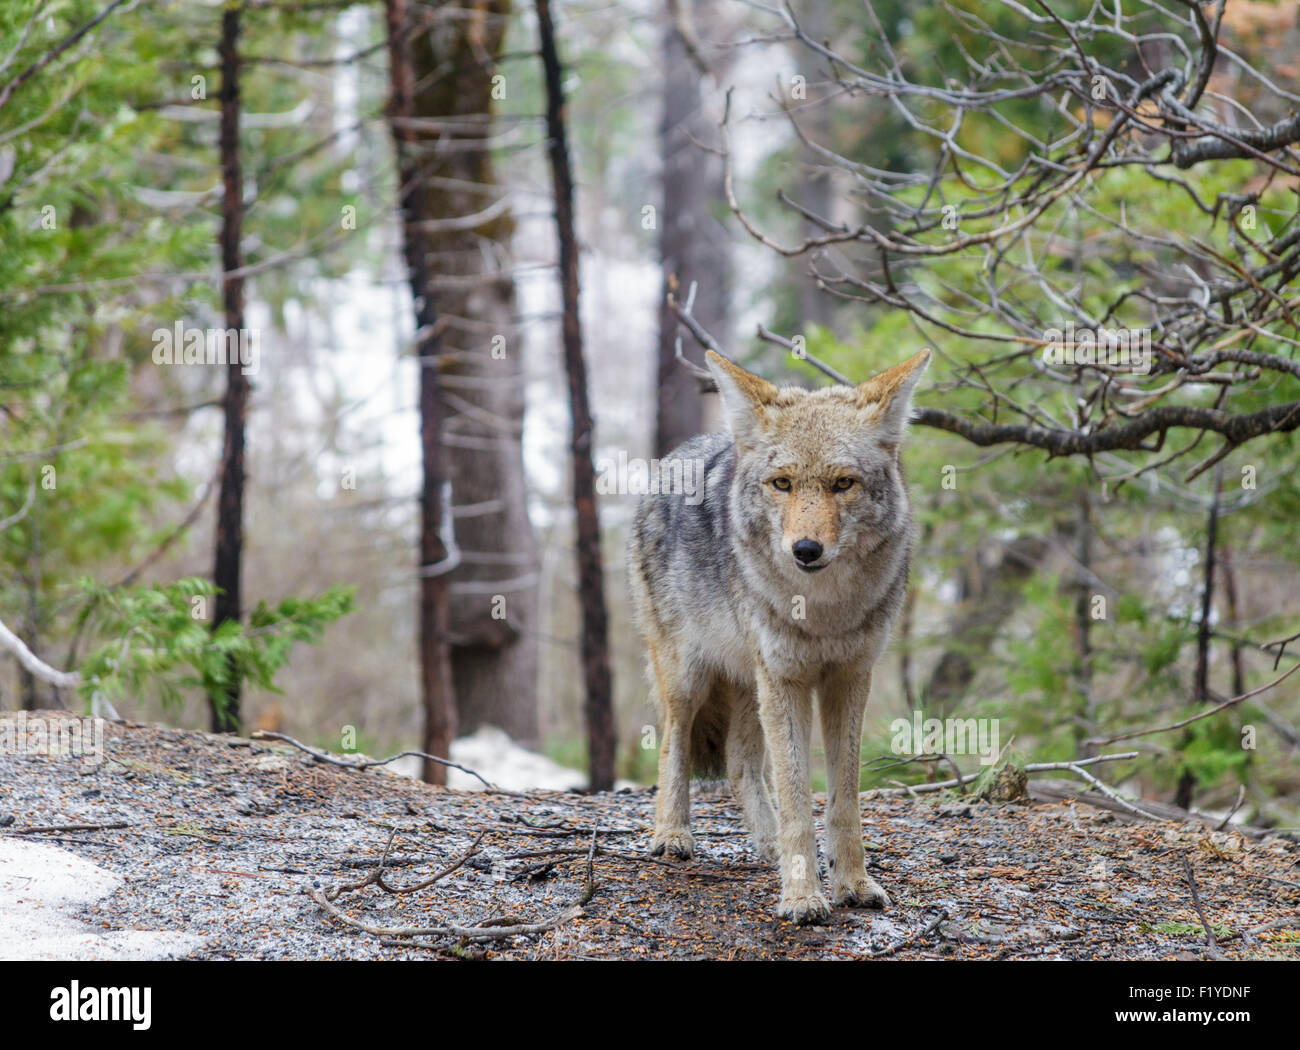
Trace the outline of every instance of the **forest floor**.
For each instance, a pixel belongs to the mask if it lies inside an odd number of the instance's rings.
[[[27,910],[27,933],[0,943],[0,957],[116,958],[144,954],[201,959],[703,959],[1024,959],[1300,958],[1300,845],[1282,836],[1253,838],[1193,821],[1139,822],[1077,802],[975,803],[952,794],[867,798],[863,805],[869,871],[893,896],[893,907],[882,911],[836,909],[828,925],[799,928],[773,917],[779,884],[774,866],[757,859],[726,789],[701,786],[691,802],[697,853],[689,862],[649,857],[645,851],[653,817],[653,790],[608,793],[453,791],[372,770],[360,772],[323,764],[289,745],[127,723],[109,723],[104,760],[0,753],[0,927]],[[44,937],[28,906],[63,865],[106,873],[103,888],[64,902],[77,937]],[[819,829],[824,796],[815,797]]]

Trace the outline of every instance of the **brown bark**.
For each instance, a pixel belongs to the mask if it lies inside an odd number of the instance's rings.
[[[942,410],[920,407],[913,412],[912,423],[954,433],[981,447],[1005,443],[1017,443],[1044,449],[1055,455],[1085,454],[1113,450],[1138,450],[1153,451],[1159,448],[1168,430],[1182,428],[1214,432],[1223,435],[1232,445],[1240,445],[1256,437],[1300,429],[1300,400],[1270,406],[1252,413],[1238,414],[1212,408],[1167,405],[1150,409],[1122,423],[1105,425],[1084,431],[1042,427],[1034,424],[997,424],[972,421]],[[1157,444],[1151,447],[1146,440],[1156,434]]]
[[[666,297],[670,291],[683,299],[692,281],[699,282],[693,314],[725,347],[728,342],[730,279],[729,245],[715,214],[725,206],[722,160],[691,141],[709,141],[710,131],[701,111],[702,74],[683,39],[682,20],[669,19],[663,28],[662,50],[664,74],[660,135],[662,196],[660,212],[660,257],[664,283],[660,303],[656,388],[657,394],[655,456],[660,457],[703,430],[703,400],[697,380],[675,359],[679,322]],[[705,5],[682,0],[686,8],[702,9]]]
[[[1213,607],[1222,470],[1219,466],[1215,472],[1214,491],[1208,514],[1204,575],[1200,619],[1197,636],[1197,658],[1196,662],[1193,701],[1202,703],[1210,700],[1208,683],[1212,629],[1210,620]]]
[[[1240,630],[1241,624],[1237,583],[1232,558],[1230,545],[1225,543],[1222,548],[1222,560],[1224,591],[1230,626],[1235,635]],[[1235,639],[1230,648],[1232,671],[1232,696],[1242,695],[1246,691],[1243,648]]]
[[[424,178],[419,159],[419,139],[409,122],[413,115],[415,84],[412,61],[412,25],[406,0],[385,0],[385,10],[390,69],[390,127],[397,151],[404,254],[415,306],[420,383],[419,398],[423,478],[421,494],[419,628],[422,709],[424,720],[421,749],[436,756],[448,756],[456,731],[456,712],[448,637],[450,625],[447,575],[441,571],[448,554],[443,538],[445,468],[442,445],[444,413],[438,370],[440,353],[439,320],[433,299],[427,239],[419,224],[424,217],[420,199]],[[446,767],[424,760],[422,779],[435,784],[446,784]]]
[[[593,463],[594,426],[590,410],[579,310],[579,263],[573,209],[573,184],[565,123],[561,65],[556,46],[549,0],[535,0],[547,97],[546,112],[549,157],[553,176],[562,299],[564,357],[572,412],[571,451],[573,495],[577,527],[577,561],[582,619],[582,652],[589,759],[590,787],[596,791],[612,789],[614,778],[615,741],[607,625]]]
[[[539,557],[527,509],[522,446],[524,381],[509,249],[514,226],[510,211],[502,206],[506,191],[498,185],[489,144],[493,130],[493,80],[512,6],[510,0],[478,0],[422,10],[411,48],[413,84],[412,113],[417,118],[437,122],[438,131],[409,127],[410,142],[419,143],[421,183],[413,202],[422,220],[437,224],[423,230],[425,249],[441,271],[457,279],[435,288],[440,326],[439,376],[444,423],[442,456],[451,489],[461,562],[448,577],[451,664],[460,733],[492,723],[526,744],[538,743],[536,606]]]
[[[794,271],[791,276],[798,290],[800,328],[805,334],[810,325],[829,327],[833,320],[833,297],[819,287],[816,278],[810,273],[810,261],[804,258],[789,261]],[[798,169],[797,199],[805,210],[826,220],[833,220],[833,196],[832,175],[825,164],[810,163],[814,158],[806,158]],[[831,111],[828,105],[797,102],[800,107],[800,121],[804,136],[813,142],[835,149],[830,119]],[[814,39],[823,40],[829,38],[831,5],[814,3],[805,6],[801,18],[805,31]],[[811,220],[805,219],[801,222],[803,236],[815,236],[823,232],[823,228]],[[795,61],[806,61],[809,55],[802,47],[795,47]],[[812,69],[800,69],[811,80]]]
[[[221,74],[220,107],[220,151],[223,183],[221,241],[223,310],[226,330],[242,331],[244,325],[244,279],[236,273],[242,266],[241,241],[244,212],[242,164],[239,131],[241,102],[239,88],[239,54],[240,12],[229,8],[222,14],[222,33],[219,51]],[[223,403],[224,432],[215,545],[214,584],[220,589],[214,603],[213,627],[241,618],[241,576],[245,466],[245,430],[249,383],[236,354],[227,366],[227,387]],[[219,732],[237,732],[240,725],[240,683],[232,663],[230,680],[226,685],[213,684],[209,689],[212,729]]]

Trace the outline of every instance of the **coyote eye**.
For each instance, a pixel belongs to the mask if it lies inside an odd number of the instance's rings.
[[[843,492],[852,488],[855,482],[853,478],[849,477],[840,477],[833,482],[832,487],[833,491],[838,492]]]
[[[783,477],[778,477],[772,480],[772,485],[777,489],[781,491],[789,491],[792,487],[790,479]]]

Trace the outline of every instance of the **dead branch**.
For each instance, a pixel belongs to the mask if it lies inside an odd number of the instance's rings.
[[[1227,708],[1270,690],[1285,680],[1300,667],[1299,662],[1281,676],[1264,685],[1240,695],[1229,699],[1205,711],[1180,721],[1159,727],[1118,734],[1104,738],[1090,738],[1087,743],[1097,746],[1104,746],[1115,742],[1168,731],[1183,727],[1201,719],[1209,717]]]
[[[1221,959],[1223,957],[1216,944],[1213,932],[1203,908],[1192,868],[1187,856],[1183,855],[1181,859],[1186,880],[1190,889],[1194,906],[1206,934],[1206,942],[1211,956]]]
[[[1130,817],[1135,816],[1121,804],[1099,792],[1080,793],[1076,782],[1056,779],[1032,779],[1027,787],[1032,800],[1043,803],[1078,802],[1093,808],[1104,810]],[[1145,800],[1142,804],[1146,815],[1139,819],[1168,821],[1178,823],[1194,821],[1213,829],[1221,818],[1213,817],[1167,803]],[[1232,825],[1232,832],[1257,840],[1278,833],[1271,829],[1242,824]]]
[[[30,674],[59,688],[76,688],[81,680],[79,673],[58,671],[41,660],[0,620],[0,649],[9,650]]]
[[[499,939],[519,935],[526,935],[546,932],[583,915],[584,911],[581,906],[575,905],[540,922],[501,926],[502,919],[484,920],[498,925],[463,926],[455,924],[426,927],[384,927],[368,924],[349,916],[329,901],[320,890],[305,886],[303,892],[335,918],[347,925],[378,937],[454,937],[474,941]]]
[[[418,757],[451,768],[459,770],[478,779],[489,790],[497,790],[495,786],[475,771],[452,761],[420,751],[408,750],[381,760],[365,759],[350,760],[341,758],[311,747],[287,735],[263,730],[256,730],[250,734],[250,738],[280,741],[290,744],[321,762],[342,768],[360,771],[389,764],[403,757]]]
[[[875,958],[886,956],[925,938],[935,931],[940,925],[950,917],[946,908],[940,907],[938,913],[924,928],[912,934],[900,939],[881,949],[865,953],[866,957]]]
[[[1269,340],[1292,347],[1298,301],[1286,292],[1300,272],[1300,233],[1287,210],[1261,201],[1277,175],[1300,176],[1300,99],[1220,41],[1222,7],[1212,19],[1197,5],[1138,0],[1138,10],[1114,15],[1096,5],[1071,20],[1040,1],[1036,10],[1014,0],[1001,0],[1028,24],[1027,35],[1013,40],[997,32],[986,13],[941,5],[957,36],[975,35],[993,42],[995,59],[960,48],[963,59],[937,82],[930,69],[900,60],[886,29],[874,15],[859,29],[868,40],[848,58],[828,39],[805,30],[792,7],[759,7],[831,74],[818,106],[904,139],[905,165],[879,168],[845,155],[812,133],[833,121],[804,122],[808,105],[777,93],[769,116],[785,120],[810,165],[851,181],[855,216],[824,216],[782,189],[776,198],[814,234],[783,244],[751,213],[735,184],[729,135],[730,92],[720,130],[726,200],[741,227],[758,243],[783,257],[806,257],[817,286],[843,303],[907,311],[926,344],[943,332],[996,350],[981,360],[966,352],[949,357],[951,388],[983,391],[994,418],[919,408],[912,422],[949,432],[979,446],[1008,444],[1039,448],[1054,456],[1158,452],[1170,430],[1220,434],[1224,443],[1189,478],[1253,440],[1300,427],[1300,400],[1240,408],[1223,401],[1211,408],[1183,398],[1210,383],[1228,391],[1272,392],[1264,371],[1295,376],[1300,365],[1288,354],[1267,352]],[[1186,201],[1192,221],[1168,230],[1099,191],[1113,177],[1150,182],[1151,192]],[[1250,161],[1259,175],[1257,187],[1204,200],[1202,183],[1181,177],[1179,170],[1232,159]],[[1092,354],[1092,338],[1118,334],[1147,340],[1143,364]],[[1208,91],[1216,61],[1249,87],[1240,99]],[[1082,409],[1061,422],[1046,416],[1041,406],[1055,386]],[[976,123],[1016,146],[996,157],[971,145]],[[1051,133],[1019,116],[1032,100],[1057,118]],[[1073,257],[1075,278],[1063,279],[1053,259]],[[1131,261],[1131,279],[1114,280],[1111,262]],[[760,328],[759,339],[794,349],[793,341]],[[809,363],[839,383],[846,378],[809,356]],[[1289,114],[1266,124],[1257,114]],[[1271,217],[1256,232],[1258,211]],[[682,318],[704,346],[711,342]],[[1132,261],[1135,245],[1150,258]]]
[[[1153,814],[1148,812],[1122,798],[1119,794],[1082,768],[1076,763],[1068,763],[1066,768],[1082,777],[1096,788],[1126,811],[1143,818],[1150,819],[1163,819]]]
[[[890,789],[877,788],[869,791],[866,797],[913,795],[941,791],[960,787],[976,779],[980,774],[970,774],[943,781]],[[1140,752],[1133,751],[1109,755],[1096,756],[1071,762],[1036,763],[1026,764],[1023,768],[1026,773],[1068,770],[1082,772],[1077,767],[1092,765],[1109,761],[1129,760],[1139,757]]]
[[[3,828],[4,833],[14,835],[40,834],[49,833],[124,829],[134,826],[128,823],[106,823],[102,824],[71,824],[51,826],[12,828]]]

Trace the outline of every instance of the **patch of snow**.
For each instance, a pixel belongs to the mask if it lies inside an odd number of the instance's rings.
[[[558,764],[545,756],[518,745],[502,729],[484,725],[472,734],[455,740],[451,746],[451,760],[477,772],[498,788],[516,791],[537,789],[552,790],[569,790],[585,788],[587,779],[583,772]],[[448,786],[460,790],[483,790],[483,784],[476,778],[457,769],[449,769]],[[420,775],[421,759],[407,756],[383,768],[393,773],[415,778]],[[616,782],[616,788],[637,786],[633,781]]]
[[[189,934],[154,931],[132,930],[99,933],[72,917],[75,911],[116,891],[124,883],[120,877],[62,849],[43,844],[0,838],[0,960],[147,960],[183,956],[203,945],[203,939]]]

